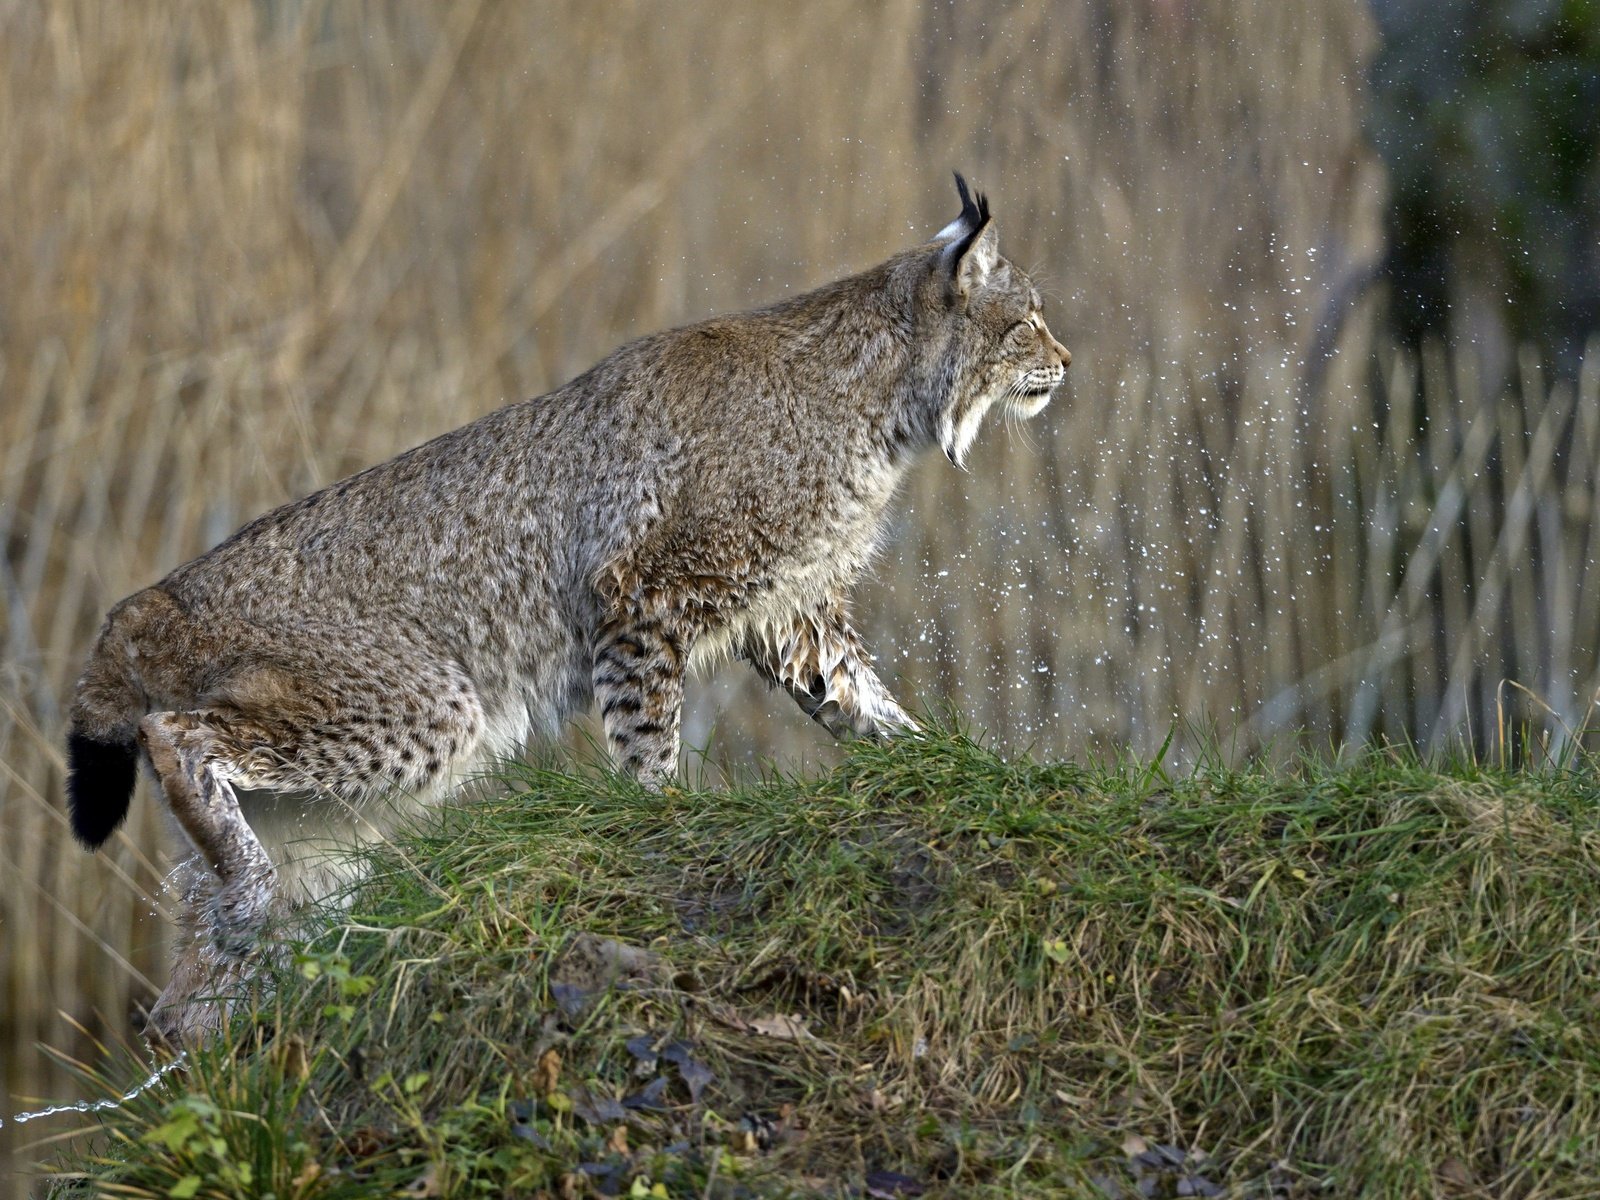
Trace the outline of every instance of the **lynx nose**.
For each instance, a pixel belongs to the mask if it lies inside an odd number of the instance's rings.
[[[1071,365],[1071,352],[1044,326],[1042,320],[1038,326],[1049,348],[1058,356],[1063,369]]]

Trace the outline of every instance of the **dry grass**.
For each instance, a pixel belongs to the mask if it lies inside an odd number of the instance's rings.
[[[104,607],[210,544],[254,513],[578,371],[628,335],[769,299],[880,257],[948,217],[947,169],[960,166],[992,193],[1008,251],[1051,285],[1051,321],[1075,353],[1071,391],[1041,423],[987,437],[967,478],[932,463],[915,477],[894,550],[861,604],[888,673],[923,702],[945,696],[1010,742],[1054,753],[1107,744],[1153,748],[1178,716],[1214,718],[1245,747],[1300,728],[1328,741],[1519,730],[1558,741],[1583,730],[1597,685],[1597,528],[1600,355],[1576,391],[1547,388],[1531,364],[1505,394],[1472,378],[1470,358],[1393,359],[1376,346],[1371,299],[1351,287],[1375,261],[1380,184],[1358,138],[1360,61],[1370,36],[1358,6],[1245,0],[1013,7],[1003,18],[900,1],[870,10],[833,0],[726,16],[721,5],[539,5],[106,5],[58,1],[0,9],[0,589],[0,1087],[13,1096],[61,1093],[36,1044],[83,1045],[59,1011],[116,1029],[162,968],[157,821],[146,802],[108,854],[91,860],[68,845],[59,809],[61,704]],[[702,689],[690,734],[727,758],[820,753],[811,730],[739,679]]]

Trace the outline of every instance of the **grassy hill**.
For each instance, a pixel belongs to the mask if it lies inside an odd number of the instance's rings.
[[[1587,766],[1514,774],[1375,751],[1354,762],[1235,772],[1212,764],[1170,779],[1159,764],[1074,765],[1008,761],[958,735],[861,749],[825,778],[653,796],[612,778],[519,767],[508,798],[454,811],[379,856],[347,919],[299,941],[228,1042],[104,1121],[104,1132],[56,1192],[187,1197],[572,1196],[1594,1196],[1600,1152],[1600,789]]]

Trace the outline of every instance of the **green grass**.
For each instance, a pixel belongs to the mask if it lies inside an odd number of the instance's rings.
[[[249,1017],[167,1086],[115,1112],[59,1191],[148,1196],[866,1196],[1594,1196],[1600,1151],[1600,787],[1587,765],[1514,774],[1375,751],[1358,761],[1234,772],[1211,764],[1170,779],[1158,763],[1097,766],[1006,761],[962,736],[942,734],[889,747],[862,747],[825,778],[656,795],[595,775],[518,767],[509,798],[455,810],[378,858],[347,919],[299,943]]]

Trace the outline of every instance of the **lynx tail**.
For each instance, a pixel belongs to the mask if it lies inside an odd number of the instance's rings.
[[[68,772],[66,787],[71,826],[76,838],[87,848],[95,850],[107,840],[127,815],[136,780],[137,746],[131,738],[126,742],[103,742],[74,729],[69,733],[67,746]]]

